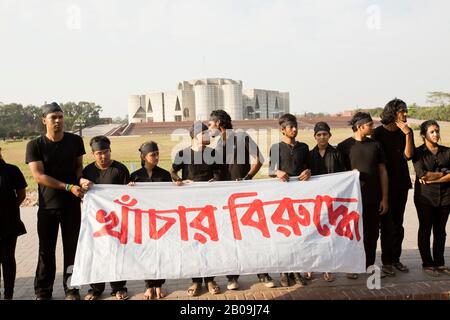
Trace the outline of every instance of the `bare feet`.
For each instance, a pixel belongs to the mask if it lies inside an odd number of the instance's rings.
[[[143,300],[150,300],[154,299],[154,294],[155,296],[154,289],[152,288],[148,288],[145,292],[143,296]]]
[[[155,287],[156,294],[156,298],[159,299],[161,299],[165,297],[166,296],[164,292],[163,292],[161,287]]]

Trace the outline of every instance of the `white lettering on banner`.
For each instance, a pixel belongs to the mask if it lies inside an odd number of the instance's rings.
[[[134,186],[96,185],[87,193],[83,202],[81,227],[71,285],[123,280],[168,279],[213,276],[232,274],[249,274],[269,272],[365,272],[365,259],[362,235],[362,206],[358,171],[347,172],[313,177],[308,181],[302,182],[293,179],[288,183],[273,179],[232,182],[199,182],[178,187],[171,183],[141,183]]]

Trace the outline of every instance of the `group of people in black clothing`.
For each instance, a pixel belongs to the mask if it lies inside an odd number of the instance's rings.
[[[444,260],[446,234],[445,230],[450,210],[450,148],[440,145],[440,126],[435,120],[424,121],[419,130],[424,143],[415,149],[413,131],[407,125],[407,106],[403,100],[395,99],[388,102],[381,116],[381,125],[375,129],[370,113],[357,112],[350,121],[354,135],[333,147],[329,142],[332,135],[328,123],[320,122],[315,125],[314,134],[317,144],[311,151],[305,143],[297,141],[298,125],[296,117],[286,113],[279,118],[282,141],[271,146],[269,157],[269,175],[286,183],[294,177],[303,182],[313,176],[358,169],[360,174],[363,214],[363,234],[367,268],[375,263],[377,241],[381,233],[382,276],[395,276],[395,272],[409,272],[408,267],[400,261],[404,233],[403,220],[409,190],[412,186],[407,162],[412,159],[416,175],[414,193],[414,200],[419,220],[418,243],[425,273],[431,276],[450,275]],[[103,135],[91,138],[90,145],[95,161],[83,168],[84,143],[81,137],[64,131],[64,115],[58,103],[42,105],[42,120],[47,132],[27,144],[26,161],[38,186],[39,200],[38,219],[39,253],[34,285],[36,300],[51,300],[56,269],[55,253],[59,226],[62,234],[64,259],[63,286],[68,300],[80,300],[79,288],[69,287],[67,282],[73,268],[81,218],[80,200],[93,184],[116,184],[133,186],[137,182],[172,182],[178,186],[199,181],[228,181],[251,180],[258,172],[265,161],[255,141],[246,132],[233,130],[231,117],[224,110],[216,110],[211,113],[208,123],[194,122],[190,130],[191,146],[177,153],[170,172],[158,167],[159,149],[156,142],[148,141],[140,146],[141,168],[130,174],[126,166],[111,158],[111,141]],[[12,299],[16,272],[15,249],[18,236],[27,232],[21,220],[19,206],[25,198],[26,182],[19,169],[3,160],[0,150],[0,261],[3,272],[5,299]],[[209,292],[215,295],[221,291],[213,277],[193,278],[187,293],[191,296],[200,295],[203,281]],[[314,275],[310,272],[303,273],[281,273],[280,286],[289,286],[295,283],[304,286]],[[144,299],[164,298],[164,293],[161,289],[165,279],[150,279],[145,281]],[[110,282],[112,295],[121,300],[128,298],[126,281]],[[105,289],[105,283],[90,284],[85,300],[97,300]],[[239,289],[238,275],[228,275],[227,290]],[[268,287],[275,287],[275,282],[268,273],[256,275]],[[321,276],[327,281],[335,280],[333,273],[327,272]],[[218,137],[215,148],[209,147],[211,137]],[[431,233],[433,231],[433,250],[429,249]],[[359,274],[346,274],[349,279],[356,279]]]

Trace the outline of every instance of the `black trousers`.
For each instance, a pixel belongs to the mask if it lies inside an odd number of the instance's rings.
[[[64,263],[63,280],[63,286],[66,293],[74,288],[67,287],[67,282],[72,273],[80,227],[81,215],[80,205],[75,207],[60,209],[39,209],[37,226],[39,241],[39,255],[34,284],[36,296],[51,297],[55,277],[56,265],[55,253],[59,226],[61,226],[61,232],[63,244]]]
[[[127,288],[125,287],[126,283],[126,281],[118,281],[116,282],[110,282],[111,289],[111,294],[114,295],[119,291],[127,291]],[[93,283],[95,284],[90,284],[91,287],[93,292],[97,295],[101,295],[104,292],[105,288],[105,283]]]
[[[381,258],[384,265],[400,262],[400,258],[402,250],[402,244],[404,237],[404,227],[403,229],[404,214],[408,196],[408,189],[401,189],[389,188],[389,212],[381,217],[381,245],[382,253]]]
[[[376,258],[376,253],[377,243],[380,231],[380,223],[381,217],[379,213],[379,205],[368,204],[363,204],[363,236],[364,244],[366,259],[366,270],[369,266],[374,265]]]
[[[165,283],[165,279],[158,279],[156,280],[145,280],[145,284],[147,289],[149,288],[156,287],[160,287]]]
[[[206,277],[204,278],[192,278],[192,282],[197,283],[203,284],[202,283],[203,279],[205,283],[206,283],[210,282],[214,280],[214,277]]]
[[[450,210],[450,206],[445,206],[435,207],[421,203],[415,200],[416,207],[419,221],[418,242],[418,245],[422,260],[423,267],[439,267],[445,265],[444,255],[446,236],[446,226],[448,219]],[[433,232],[433,254],[431,254],[430,244],[431,232]]]
[[[3,271],[4,287],[4,295],[5,299],[12,299],[13,297],[15,280],[16,276],[16,269],[15,252],[17,240],[17,235],[16,236],[0,239],[0,259],[1,271]],[[0,273],[0,283],[1,281],[1,272]]]

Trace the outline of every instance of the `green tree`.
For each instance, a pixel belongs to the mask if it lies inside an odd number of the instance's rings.
[[[77,104],[73,102],[69,102],[65,103],[61,103],[60,105],[63,110],[64,114],[66,130],[73,130],[78,129],[74,123],[84,123],[85,127],[96,125],[101,123],[100,117],[100,113],[102,110],[101,106],[97,105],[93,102],[80,102]]]
[[[450,105],[450,93],[435,91],[437,92],[429,92],[427,96],[427,101],[432,104],[437,105],[443,106]]]

